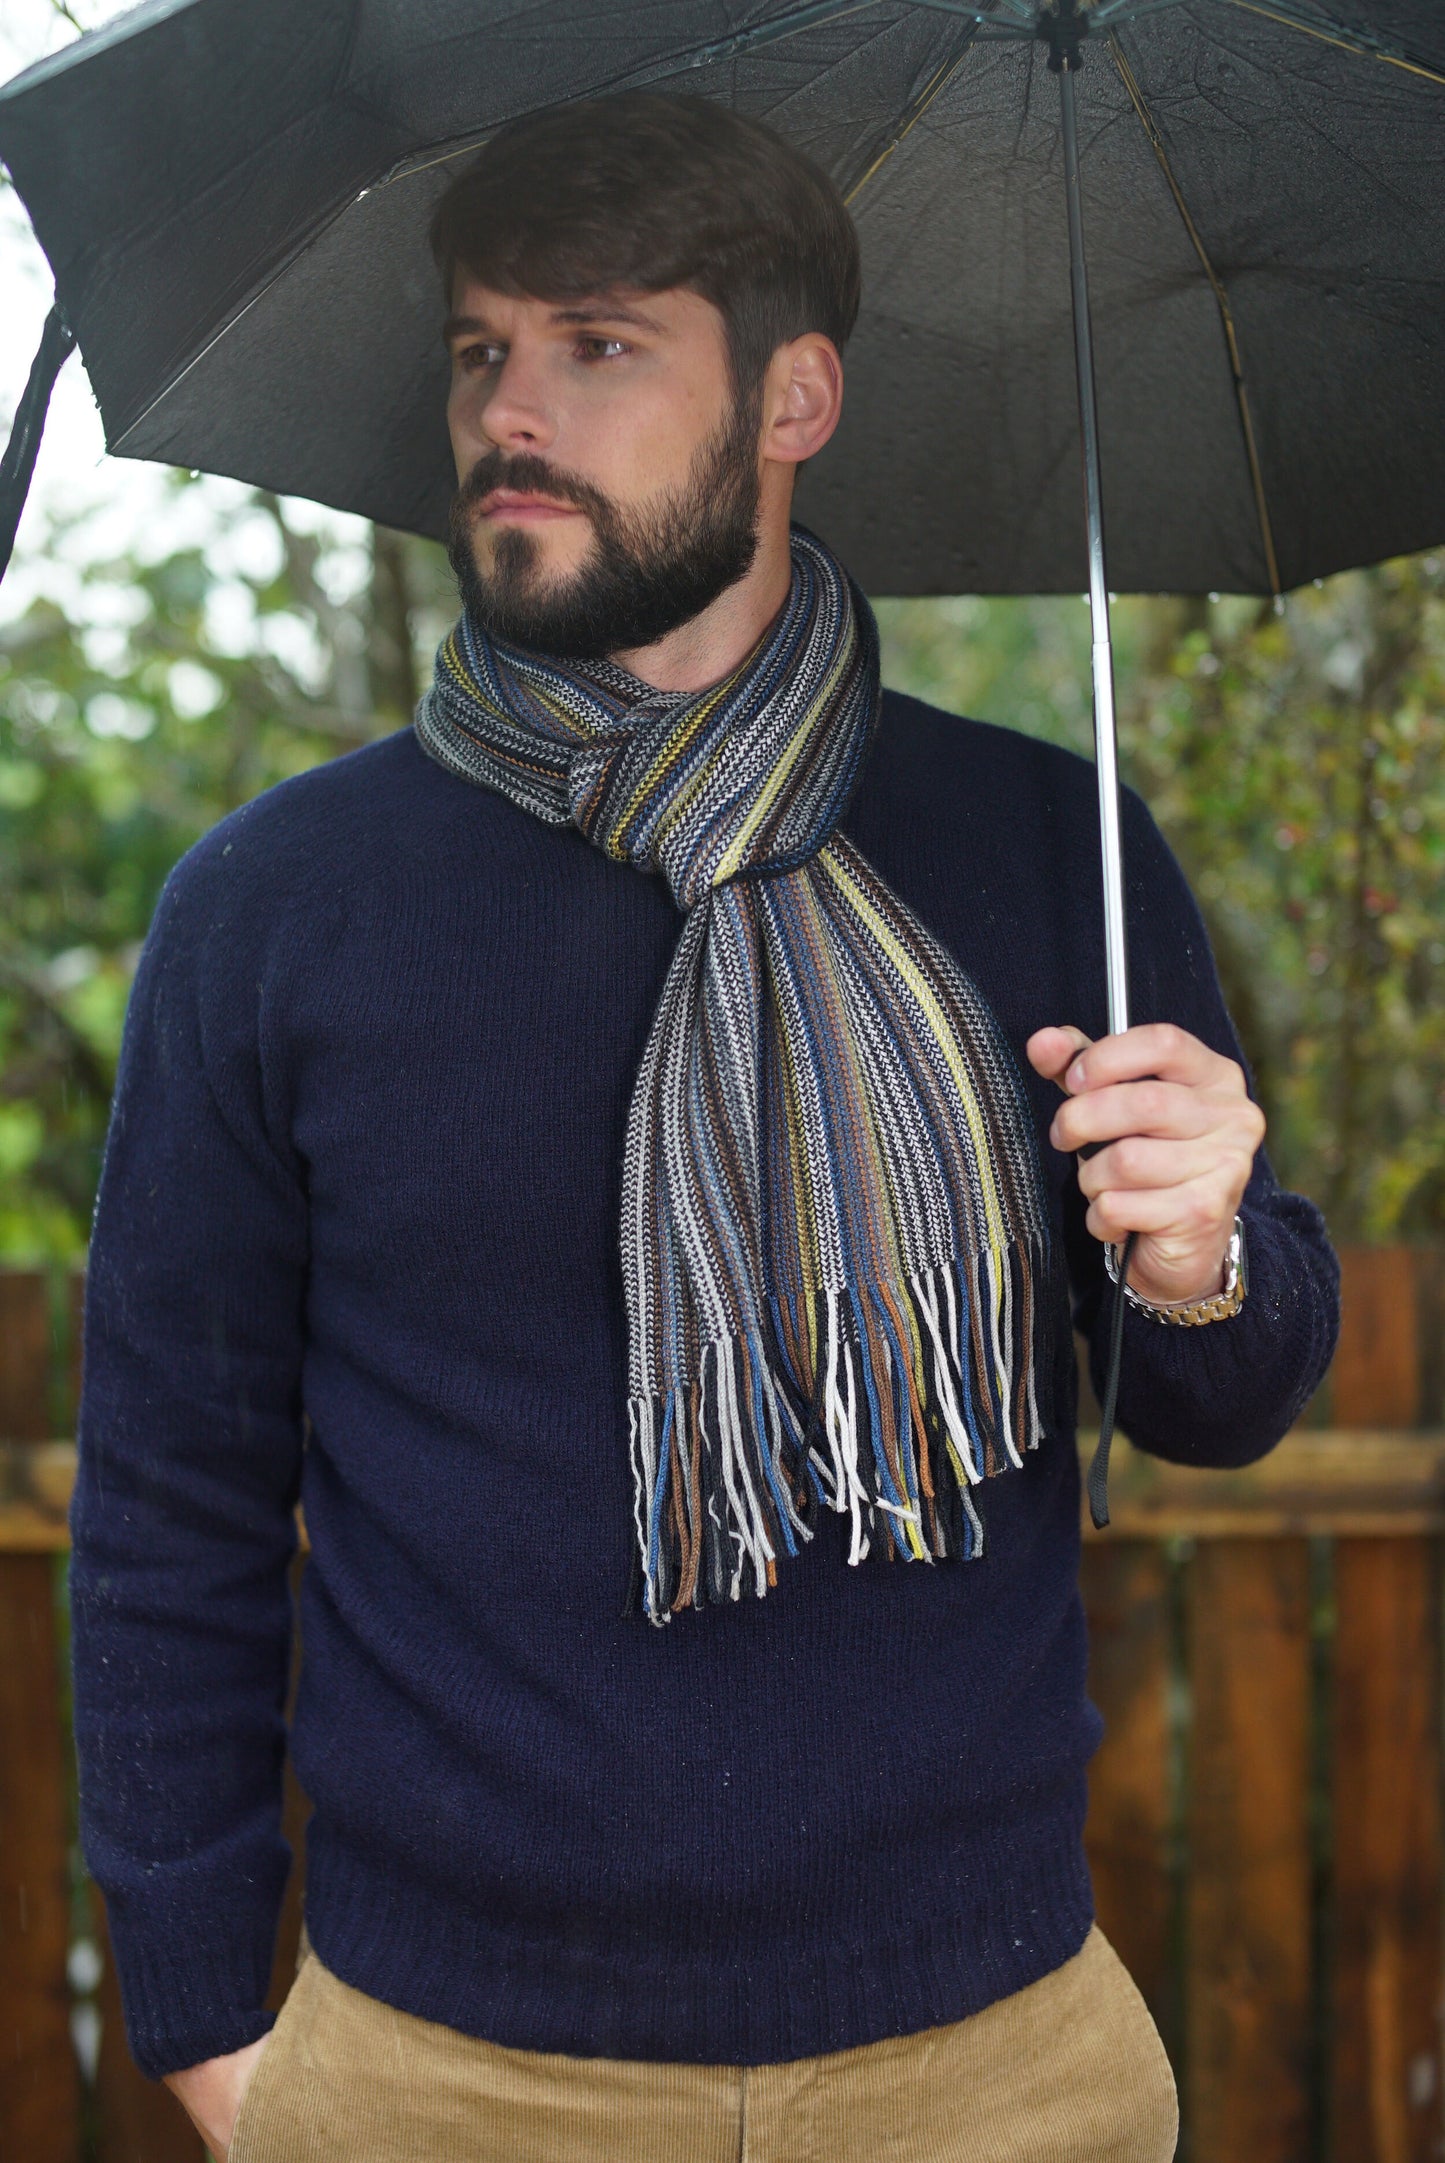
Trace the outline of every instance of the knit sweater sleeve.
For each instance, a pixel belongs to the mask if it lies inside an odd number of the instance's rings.
[[[1247,1297],[1233,1317],[1201,1327],[1166,1326],[1131,1307],[1126,1310],[1117,1423],[1137,1447],[1174,1462],[1204,1466],[1239,1466],[1265,1455],[1292,1426],[1326,1373],[1339,1328],[1339,1268],[1321,1213],[1309,1199],[1280,1187],[1263,1146],[1257,1152],[1241,1206],[1246,1241]],[[1140,796],[1123,791],[1131,1021],[1172,1021],[1242,1067],[1251,1097],[1256,1089],[1222,994],[1207,932],[1183,872]],[[1086,1202],[1072,1177],[1066,1186],[1066,1244],[1075,1296],[1075,1325],[1088,1338],[1092,1384],[1102,1401],[1113,1290],[1105,1273],[1103,1245],[1085,1228]]]
[[[105,1895],[131,2050],[151,2077],[242,2047],[273,2024],[263,2007],[290,1852],[279,1828],[291,1614],[288,1584],[302,1445],[300,1382],[307,1231],[306,1193],[263,1048],[274,1028],[276,929],[248,887],[243,813],[211,832],[171,873],[145,945],[129,1005],[89,1256],[71,1579],[74,1700],[83,1854]]]

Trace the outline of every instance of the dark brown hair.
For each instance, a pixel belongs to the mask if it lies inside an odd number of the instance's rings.
[[[496,292],[562,302],[624,287],[643,293],[688,287],[716,305],[724,321],[735,402],[754,397],[776,347],[811,330],[824,333],[842,350],[858,316],[861,280],[857,231],[836,187],[821,167],[761,123],[698,95],[629,91],[545,109],[504,126],[442,195],[431,220],[430,242],[449,297],[458,265]]]

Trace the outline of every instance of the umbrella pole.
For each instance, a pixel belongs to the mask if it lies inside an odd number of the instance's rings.
[[[1049,67],[1059,77],[1077,389],[1083,456],[1092,641],[1093,711],[1104,896],[1108,1020],[1111,1035],[1129,1027],[1127,964],[1112,647],[1104,546],[1100,457],[1080,182],[1074,76],[1081,62],[1080,43],[1088,24],[1076,11],[1076,0],[1057,0],[1057,11],[1043,17],[1050,46]],[[1107,1477],[1121,1366],[1126,1279],[1136,1236],[1131,1231],[1123,1245],[1110,1317],[1107,1373],[1097,1445],[1086,1478],[1091,1517],[1096,1530],[1108,1525]]]
[[[1059,68],[1077,389],[1083,453],[1092,643],[1093,710],[1103,878],[1109,1032],[1118,1034],[1129,1027],[1127,971],[1112,645],[1104,547],[1100,460],[1087,277],[1083,235],[1074,77],[1080,59],[1076,48],[1061,55]]]

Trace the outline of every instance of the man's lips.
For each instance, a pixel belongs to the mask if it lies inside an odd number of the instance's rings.
[[[576,515],[574,507],[549,498],[505,491],[493,491],[482,500],[478,511],[480,517],[516,519],[528,522]]]

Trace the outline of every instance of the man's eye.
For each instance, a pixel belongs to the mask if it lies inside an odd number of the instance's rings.
[[[494,358],[501,350],[496,346],[475,344],[460,349],[457,356],[458,364],[467,369],[494,365]]]
[[[614,338],[609,338],[598,334],[583,336],[578,342],[580,348],[612,347],[621,352],[628,350],[624,341]],[[610,356],[593,352],[586,356],[590,359],[606,358]]]

